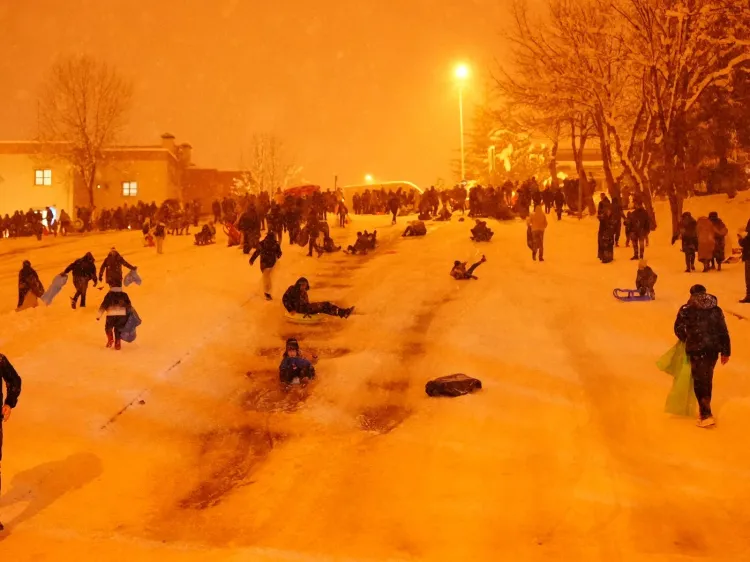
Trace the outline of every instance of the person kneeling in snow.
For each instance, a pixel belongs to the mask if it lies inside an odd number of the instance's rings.
[[[302,356],[297,339],[291,338],[286,341],[286,348],[279,369],[279,376],[281,384],[286,385],[305,384],[315,378],[315,370],[312,362]]]
[[[648,295],[651,299],[655,299],[655,294],[654,287],[658,277],[656,273],[649,267],[645,259],[640,259],[636,280],[636,288],[640,295],[644,296]]]
[[[121,333],[127,321],[128,316],[131,312],[132,308],[131,302],[127,294],[123,291],[121,287],[111,287],[110,291],[106,295],[99,309],[97,317],[97,321],[106,314],[105,332],[107,336],[107,342],[106,347],[110,348],[114,345],[115,350],[121,350]]]
[[[420,220],[410,221],[407,226],[407,227],[402,235],[403,237],[412,236],[422,236],[426,235],[427,231],[426,226],[424,222]]]
[[[355,307],[345,308],[341,308],[329,302],[310,303],[308,295],[309,288],[309,282],[305,277],[298,279],[296,283],[288,288],[282,298],[282,302],[286,310],[291,313],[296,313],[303,314],[305,317],[320,313],[347,319],[353,311]]]
[[[474,280],[479,279],[472,274],[476,269],[479,266],[486,261],[486,257],[483,255],[480,261],[474,264],[466,270],[467,262],[461,262],[456,260],[453,267],[449,274],[457,280],[468,280],[472,279]]]

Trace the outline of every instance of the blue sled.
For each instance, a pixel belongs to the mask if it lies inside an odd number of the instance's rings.
[[[123,281],[124,286],[126,287],[134,283],[139,286],[143,283],[136,269],[128,271],[130,272],[126,275]]]
[[[613,290],[613,296],[617,299],[624,302],[629,302],[648,301],[655,300],[647,294],[642,296],[636,289],[617,289],[617,288]]]
[[[40,298],[45,304],[45,305],[50,306],[53,300],[56,296],[62,289],[65,285],[68,279],[67,275],[57,275],[53,280],[49,286],[47,290]]]

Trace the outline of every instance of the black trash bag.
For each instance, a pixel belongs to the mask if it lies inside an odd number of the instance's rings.
[[[461,374],[453,374],[435,379],[428,382],[425,387],[425,391],[430,396],[442,396],[455,397],[471,393],[482,388],[482,384],[480,380]]]

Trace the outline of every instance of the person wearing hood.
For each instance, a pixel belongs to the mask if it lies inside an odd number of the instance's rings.
[[[111,287],[122,287],[123,280],[122,267],[123,265],[130,270],[134,270],[138,268],[130,264],[119,254],[115,247],[112,247],[108,255],[103,262],[99,271],[99,281],[103,281],[106,271],[106,283]]]
[[[467,262],[462,262],[459,260],[455,260],[452,268],[450,274],[455,280],[476,280],[478,279],[473,273],[479,266],[487,261],[485,256],[483,255],[480,260],[468,268],[466,268]]]
[[[698,240],[698,259],[703,264],[703,268],[702,272],[707,272],[711,267],[711,263],[714,257],[716,246],[716,230],[711,220],[707,217],[699,217],[696,222],[696,233]]]
[[[61,275],[66,275],[72,272],[73,276],[73,284],[76,291],[75,295],[71,299],[71,307],[76,310],[78,300],[80,296],[80,307],[86,307],[86,295],[89,281],[93,281],[95,288],[97,284],[97,275],[94,257],[90,251],[83,256],[72,263],[63,271]]]
[[[682,240],[682,250],[685,255],[686,268],[685,272],[689,273],[695,270],[695,259],[699,244],[697,230],[697,222],[692,216],[690,212],[684,212],[680,224],[680,230],[678,235],[673,239],[672,244],[679,238]]]
[[[301,314],[308,316],[321,313],[342,318],[348,318],[353,311],[355,307],[346,308],[342,308],[329,302],[320,302],[310,303],[308,293],[310,288],[308,280],[302,276],[294,285],[289,287],[282,297],[282,302],[285,308],[288,312]]]
[[[742,250],[742,260],[744,264],[746,292],[745,298],[738,302],[746,304],[750,304],[750,220],[748,220],[745,230],[745,235],[743,238],[742,234],[738,234],[738,238],[739,244]]]
[[[33,294],[38,298],[44,294],[44,287],[39,278],[37,273],[32,267],[30,261],[26,260],[22,263],[22,268],[19,272],[18,281],[18,303],[17,310],[22,308],[24,300],[29,292]]]
[[[17,402],[21,392],[22,382],[21,378],[7,358],[0,353],[0,403],[2,403],[2,408],[0,418],[0,464],[2,460],[3,430],[3,424],[10,420],[12,410],[17,406]],[[3,402],[2,382],[4,381],[7,393]],[[0,523],[0,531],[4,530],[2,523]],[[0,473],[0,484],[2,479],[1,471]]]
[[[166,238],[166,233],[167,229],[165,224],[163,220],[159,219],[156,224],[154,231],[154,235],[157,253],[158,254],[163,254],[163,245]]]
[[[655,299],[655,294],[654,287],[658,277],[657,275],[650,266],[648,266],[647,260],[643,259],[639,261],[639,264],[636,279],[636,288],[641,296],[645,296],[648,295],[652,300]]]
[[[719,217],[716,211],[710,212],[708,217],[715,229],[715,244],[711,267],[716,269],[717,271],[721,271],[721,266],[725,259],[726,236],[728,233],[728,229],[721,219]]]
[[[263,280],[263,289],[266,300],[272,300],[271,292],[272,290],[272,277],[273,269],[277,260],[281,258],[282,252],[280,245],[273,230],[269,229],[268,233],[255,250],[249,261],[251,267],[259,256],[260,258],[260,264]]]
[[[243,253],[249,254],[251,249],[257,246],[260,236],[260,220],[255,205],[251,203],[240,217],[237,226],[238,230],[242,232],[243,236]]]
[[[641,201],[636,203],[636,207],[630,216],[630,236],[634,251],[634,255],[630,260],[636,260],[643,259],[646,245],[647,239],[651,230],[651,220],[647,210],[644,207]]]
[[[690,290],[690,297],[687,303],[680,308],[674,326],[674,331],[679,340],[684,343],[690,361],[695,393],[700,411],[699,427],[709,427],[716,424],[711,411],[712,383],[715,366],[720,356],[722,365],[728,363],[731,353],[731,342],[723,311],[718,306],[718,301],[716,297],[707,293],[706,288],[701,285],[694,285]]]
[[[294,338],[289,338],[286,342],[286,348],[281,362],[279,368],[279,377],[282,385],[305,384],[315,378],[315,369],[311,361],[302,356],[298,341]]]
[[[532,257],[535,262],[538,254],[540,263],[544,261],[544,233],[548,223],[543,209],[541,205],[537,205],[531,215],[527,220],[527,222],[531,231],[532,243]]]
[[[121,333],[127,321],[128,316],[132,310],[132,304],[128,295],[124,292],[120,286],[112,286],[110,290],[105,297],[98,311],[97,318],[98,322],[102,316],[106,314],[105,331],[107,338],[106,348],[110,348],[114,345],[115,350],[121,350]]]

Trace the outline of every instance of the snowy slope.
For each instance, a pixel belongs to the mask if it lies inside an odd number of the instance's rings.
[[[747,336],[749,323],[727,315],[735,352],[728,366],[716,370],[714,407],[720,425],[713,432],[695,429],[693,420],[670,418],[661,411],[671,381],[653,363],[674,341],[671,323],[691,284],[702,281],[726,309],[750,316],[736,301],[744,295],[741,263],[719,273],[685,275],[679,246],[670,247],[665,208],[646,255],[659,276],[657,302],[623,304],[610,297],[613,286],[633,286],[636,267],[627,248],[618,249],[615,262],[604,266],[596,260],[596,222],[552,219],[546,237],[546,263],[531,262],[521,223],[493,223],[494,242],[483,245],[469,241],[470,222],[431,225],[426,239],[400,239],[385,217],[358,217],[350,230],[378,227],[382,248],[367,257],[336,255],[307,259],[300,248],[285,246],[275,279],[275,303],[262,301],[259,267],[223,244],[196,249],[187,238],[168,238],[163,257],[141,247],[137,232],[58,241],[44,249],[27,240],[0,247],[0,347],[24,377],[23,398],[5,430],[4,494],[0,498],[0,516],[8,527],[0,551],[17,560],[499,560],[682,560],[698,556],[737,561],[747,556],[750,488],[750,452],[740,444],[750,421]],[[104,349],[103,327],[93,319],[102,294],[92,290],[88,309],[71,311],[68,286],[51,307],[14,314],[15,274],[28,254],[45,282],[90,248],[100,262],[113,243],[140,270],[145,284],[128,291],[144,321],[136,342],[117,353]],[[285,322],[278,297],[300,274],[310,278],[313,297],[358,307],[349,321],[334,319],[312,327]],[[284,339],[293,335],[319,356],[319,379],[308,394],[284,395],[277,390],[276,375]],[[484,391],[454,400],[429,399],[422,390],[427,379],[456,371],[480,377]],[[696,198],[685,205],[697,216],[717,209],[734,233],[750,219],[750,206],[742,195],[729,204],[724,198]],[[475,282],[456,282],[447,275],[453,259],[476,260],[487,255]]]

